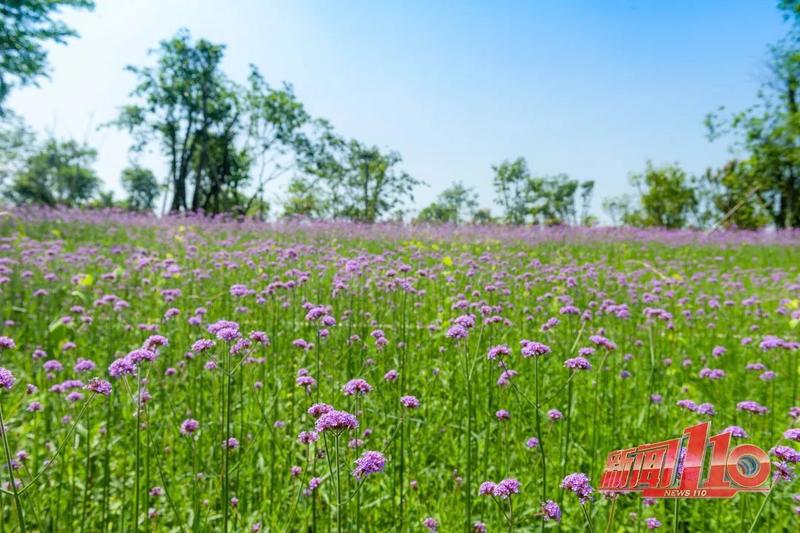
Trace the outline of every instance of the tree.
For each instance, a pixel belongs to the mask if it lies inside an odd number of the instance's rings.
[[[706,202],[703,218],[705,223],[713,223],[713,227],[719,227],[757,230],[769,224],[771,220],[769,210],[762,203],[757,193],[758,189],[758,180],[748,162],[734,159],[730,161],[717,170],[708,169],[702,178],[701,182],[703,189],[700,195]]]
[[[512,162],[504,161],[501,165],[492,167],[495,173],[493,181],[497,195],[496,201],[503,207],[505,221],[512,224],[524,224],[530,222],[549,225],[569,223],[574,224],[591,222],[588,210],[594,186],[594,181],[580,181],[563,174],[536,177],[532,176],[524,158],[518,158]],[[579,190],[581,206],[577,204]]]
[[[395,151],[384,152],[375,146],[369,146],[356,140],[346,141],[337,135],[324,122],[318,125],[319,130],[302,155],[301,169],[307,176],[294,179],[287,205],[292,206],[290,212],[295,214],[305,211],[310,202],[314,207],[309,213],[324,207],[330,217],[373,223],[391,216],[395,219],[403,217],[405,201],[413,201],[413,189],[423,183],[399,168],[403,158]]]
[[[123,108],[118,118],[113,124],[132,133],[135,139],[133,150],[138,151],[152,143],[159,143],[169,164],[170,211],[249,212],[256,205],[263,218],[267,204],[263,199],[265,184],[294,167],[298,155],[308,144],[305,127],[312,122],[288,84],[277,90],[270,87],[256,68],[251,66],[247,84],[243,87],[228,79],[220,69],[225,47],[202,39],[193,42],[187,30],[181,30],[174,38],[160,42],[156,67],[127,67],[136,75],[138,83],[131,95],[137,101]],[[254,174],[259,179],[255,193],[245,194]]]
[[[530,178],[526,188],[528,211],[536,222],[548,225],[565,224],[565,223],[576,224],[589,221],[589,204],[594,186],[594,181],[587,181],[581,182],[564,174],[552,176]],[[581,209],[579,216],[577,192],[580,191]]]
[[[398,168],[403,159],[398,152],[383,152],[376,146],[371,147],[354,140],[348,143],[344,169],[340,179],[334,182],[337,199],[342,200],[341,207],[335,207],[337,214],[353,220],[372,223],[382,218],[393,210],[402,209],[405,201],[413,201],[413,189],[422,182]],[[392,214],[397,217],[398,211]]]
[[[496,194],[496,202],[503,208],[505,221],[512,224],[525,224],[528,213],[527,192],[530,176],[526,160],[521,157],[512,162],[504,161],[499,165],[492,167],[494,174],[493,182]]]
[[[32,155],[35,142],[35,135],[19,116],[11,112],[7,112],[4,118],[0,123],[0,189],[9,180],[23,170],[25,162]]]
[[[154,203],[159,194],[159,189],[158,182],[153,172],[148,169],[136,165],[125,168],[122,172],[121,177],[122,186],[128,194],[126,203],[129,208],[136,211],[146,211],[154,209]]]
[[[330,213],[330,204],[328,196],[325,191],[321,186],[320,179],[312,179],[302,176],[295,176],[290,181],[287,188],[288,197],[284,203],[284,216],[291,217],[296,216],[315,219],[323,219]]]
[[[46,45],[50,43],[64,44],[68,38],[77,36],[76,32],[62,21],[56,19],[62,8],[91,9],[95,6],[92,0],[0,0],[0,116],[3,116],[3,103],[13,87],[36,84],[39,78],[47,75],[48,67]]]
[[[604,198],[602,202],[602,209],[607,212],[611,221],[612,225],[625,224],[631,215],[632,207],[635,203],[635,199],[630,194],[620,195],[620,196]]]
[[[60,141],[50,138],[26,160],[25,168],[16,174],[5,195],[18,204],[38,204],[53,207],[60,205],[71,207],[82,205],[93,196],[99,187],[100,181],[91,167],[96,159],[96,151],[92,148],[72,140]]]
[[[132,150],[139,151],[152,142],[159,142],[169,163],[169,183],[172,194],[170,211],[188,210],[189,204],[187,198],[188,182],[193,160],[199,144],[208,141],[209,130],[213,122],[218,121],[222,106],[229,104],[223,98],[228,83],[219,69],[225,47],[202,39],[193,44],[187,30],[181,30],[174,38],[159,43],[157,67],[126,67],[137,77],[138,83],[130,95],[141,102],[124,107],[114,124],[134,135],[135,143]]]
[[[793,27],[788,36],[771,48],[770,77],[759,92],[757,104],[741,112],[728,116],[723,116],[724,108],[707,116],[706,123],[709,139],[714,140],[731,135],[736,139],[733,147],[738,152],[743,166],[733,174],[721,169],[715,181],[709,184],[736,206],[740,202],[752,203],[755,199],[777,228],[800,227],[800,111],[798,97],[800,86],[800,1],[786,0],[779,3],[786,19],[793,21]],[[745,211],[740,217],[746,217],[756,212]],[[746,224],[757,223],[755,219],[747,220]]]
[[[472,217],[477,207],[477,195],[472,188],[465,187],[462,182],[456,182],[450,187],[441,192],[437,197],[436,201],[421,210],[417,217],[417,221],[428,222],[435,222],[442,223],[447,222],[457,224]]]
[[[479,209],[474,212],[471,222],[474,224],[491,224],[496,222],[496,219],[491,215],[491,210],[487,208],[482,208],[484,209]]]
[[[647,227],[653,226],[674,229],[685,227],[697,213],[698,201],[692,181],[688,174],[676,164],[657,167],[648,161],[644,172],[631,175],[630,180],[638,193],[638,207],[625,207],[632,205],[629,196],[605,201],[604,205],[612,214],[612,218],[620,215],[623,223],[634,226]]]

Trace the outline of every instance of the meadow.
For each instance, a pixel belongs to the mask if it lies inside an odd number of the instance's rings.
[[[703,232],[588,228],[424,227],[323,223],[263,223],[181,217],[164,219],[101,211],[13,211],[0,218],[0,401],[3,441],[0,504],[0,533],[19,531],[372,531],[797,531],[800,487],[793,482],[800,417],[797,326],[800,321],[800,232]],[[637,494],[603,494],[597,489],[608,451],[682,436],[684,428],[709,419],[715,434],[727,428],[735,439],[769,450],[775,462],[769,495],[744,493],[722,500],[652,500]]]

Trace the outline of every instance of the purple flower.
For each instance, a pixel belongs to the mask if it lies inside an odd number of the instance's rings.
[[[500,409],[502,410],[498,410],[495,414],[497,419],[502,421],[503,420],[507,420],[511,419],[509,411],[508,411],[504,409]]]
[[[315,442],[319,439],[319,434],[315,431],[301,431],[299,434],[297,439],[298,443],[308,445]]]
[[[191,435],[195,433],[199,428],[200,424],[197,420],[189,418],[185,420],[181,423],[180,430],[181,435]]]
[[[548,418],[552,421],[557,421],[563,419],[563,413],[557,409],[550,409],[547,413]]]
[[[645,519],[647,529],[656,529],[661,527],[661,522],[657,519],[653,517],[652,517]]]
[[[247,286],[239,284],[235,284],[230,287],[230,295],[235,297],[239,297],[246,296],[249,292]]]
[[[143,343],[143,347],[149,350],[152,350],[158,347],[162,346],[166,346],[169,344],[167,338],[161,335],[152,335]]]
[[[16,348],[15,341],[11,338],[7,336],[0,336],[0,351],[4,350],[8,350]]]
[[[423,526],[429,530],[429,533],[437,533],[438,531],[439,522],[435,518],[431,517],[426,517],[423,521]]]
[[[301,375],[296,378],[296,385],[304,387],[310,392],[310,388],[311,390],[316,385],[316,381],[312,376],[308,375]]]
[[[261,331],[254,331],[250,333],[249,338],[254,342],[260,343],[264,346],[268,346],[270,344],[270,340],[266,333]]]
[[[552,500],[548,500],[542,504],[542,511],[544,520],[552,520],[558,523],[561,519],[562,513],[560,508],[558,504]]]
[[[200,353],[204,351],[213,348],[215,345],[215,341],[208,339],[198,339],[192,346],[192,352],[196,353]]]
[[[449,338],[458,340],[466,338],[468,335],[468,329],[459,324],[455,324],[448,329],[446,335]]]
[[[590,481],[587,475],[583,473],[574,473],[565,477],[561,483],[561,487],[570,490],[578,496],[581,504],[583,504],[590,500],[594,489],[590,486]]]
[[[506,499],[512,495],[520,492],[521,485],[519,481],[513,478],[508,478],[501,481],[494,487],[493,496]]]
[[[13,375],[10,371],[5,368],[0,367],[0,388],[11,389],[15,383],[15,379]]]
[[[712,369],[708,367],[701,369],[699,373],[699,377],[708,379],[713,380],[717,380],[723,378],[726,374],[724,370],[720,369]]]
[[[793,469],[785,462],[773,462],[774,471],[773,476],[774,481],[780,481],[791,482],[796,476]]]
[[[391,382],[395,381],[398,377],[398,373],[396,369],[391,369],[385,373],[384,376],[384,380],[387,381]]]
[[[108,370],[109,374],[114,378],[118,378],[125,375],[133,375],[136,371],[136,366],[127,356],[122,358],[119,358],[112,362]]]
[[[350,396],[358,394],[361,395],[365,395],[372,391],[372,386],[367,382],[363,379],[358,378],[349,381],[342,387],[342,391],[345,396]]]
[[[317,420],[314,427],[319,434],[326,431],[341,432],[350,429],[356,429],[359,425],[357,418],[353,415],[343,411],[332,410],[321,415]]]
[[[407,408],[411,409],[415,409],[419,407],[420,403],[418,399],[415,396],[408,395],[400,397],[401,404]]]
[[[542,356],[551,353],[551,348],[545,344],[534,341],[526,340],[524,339],[520,341],[521,347],[521,352],[524,358],[529,358],[535,356]]]
[[[530,437],[526,442],[526,446],[527,448],[532,449],[538,447],[540,443],[538,438],[534,437]]]
[[[738,426],[729,426],[722,430],[722,433],[730,433],[733,437],[740,438],[748,438],[748,434],[746,432],[742,427]]]
[[[725,348],[721,346],[715,346],[712,351],[712,356],[716,358],[718,358],[725,354],[727,352],[726,348]]]
[[[736,409],[740,411],[750,412],[754,414],[761,415],[768,413],[769,409],[766,407],[761,405],[757,402],[749,400],[737,403]]]
[[[783,433],[783,437],[786,439],[795,441],[800,442],[800,428],[790,428]]]
[[[92,392],[106,396],[110,395],[112,388],[111,384],[107,381],[97,378],[92,378],[84,388]]]
[[[593,335],[588,339],[593,343],[606,349],[610,351],[616,349],[618,346],[607,338],[601,335]]]
[[[564,363],[564,367],[575,370],[591,370],[592,366],[589,361],[585,358],[580,356],[575,358],[567,359]]]
[[[43,364],[43,369],[48,372],[58,372],[63,370],[63,365],[59,361],[55,360],[48,360]]]
[[[507,356],[511,354],[509,347],[504,344],[500,345],[494,346],[488,350],[487,355],[487,359],[491,360],[495,360],[499,357]]]
[[[386,459],[382,453],[375,451],[366,451],[356,461],[356,467],[352,473],[356,479],[360,480],[372,474],[382,472],[385,467]]]
[[[770,454],[783,461],[794,464],[795,463],[800,462],[800,452],[799,452],[793,448],[786,446],[776,446],[770,450]]]
[[[78,373],[82,373],[91,371],[96,369],[96,365],[93,361],[85,359],[79,358],[73,367],[74,372]]]
[[[308,410],[307,413],[316,418],[318,418],[324,414],[328,413],[334,410],[332,406],[322,403],[312,405]]]
[[[153,351],[148,349],[143,348],[139,348],[130,352],[126,357],[129,361],[135,365],[142,361],[152,362],[157,358],[157,354]]]
[[[310,479],[308,486],[303,492],[305,496],[309,496],[322,484],[322,479],[318,477],[315,477]]]
[[[702,403],[697,406],[696,411],[698,414],[710,416],[714,416],[716,413],[714,406],[710,403]]]
[[[231,328],[223,328],[216,331],[216,335],[219,340],[222,340],[227,342],[231,342],[240,338],[241,334],[238,329],[230,327]]]
[[[491,481],[484,481],[479,487],[478,494],[482,496],[488,495],[492,496],[497,485]]]

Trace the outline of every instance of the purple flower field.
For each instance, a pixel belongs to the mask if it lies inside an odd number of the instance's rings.
[[[0,214],[0,458],[0,533],[16,531],[467,531],[795,531],[799,524],[800,488],[796,481],[800,439],[800,232],[711,232],[584,228],[402,226],[291,222],[274,223],[181,217],[162,219],[116,212],[27,210]],[[608,451],[680,437],[684,428],[704,421],[712,422],[712,433],[730,432],[734,444],[752,443],[768,451],[773,464],[768,495],[745,493],[723,500],[662,500],[598,490]]]

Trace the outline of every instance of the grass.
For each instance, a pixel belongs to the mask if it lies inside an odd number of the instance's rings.
[[[740,494],[729,500],[645,501],[635,493],[611,499],[596,492],[586,506],[559,485],[566,474],[583,471],[596,489],[608,451],[678,437],[686,426],[711,418],[713,434],[732,424],[744,427],[751,442],[767,450],[786,441],[782,432],[795,425],[788,411],[798,404],[798,350],[760,348],[765,335],[797,342],[800,250],[796,236],[721,234],[708,239],[684,234],[571,230],[418,230],[348,226],[266,226],[193,220],[161,220],[85,214],[7,217],[0,225],[0,315],[17,348],[0,351],[0,366],[12,371],[17,383],[0,394],[8,451],[3,455],[0,533],[27,530],[58,531],[248,531],[258,523],[263,531],[421,531],[426,517],[437,520],[439,532],[468,531],[479,520],[491,530],[644,531],[649,517],[671,531],[790,531],[796,526],[792,483],[776,483],[767,502],[763,494]],[[315,419],[305,411],[317,402],[357,415],[359,429],[324,434],[309,446],[297,442],[298,433],[314,429]],[[140,361],[135,374],[110,378],[108,366],[158,334],[169,340],[153,362]],[[270,345],[255,344],[236,355],[206,327],[220,320],[236,321],[243,335],[265,331]],[[356,459],[367,449],[385,454],[385,469],[360,480],[351,475]],[[481,482],[517,478],[522,488],[507,501],[477,494]],[[52,393],[53,384],[96,377],[110,381],[114,391],[108,396],[77,388]],[[572,371],[563,365],[583,347],[593,347],[592,370]],[[463,340],[446,335],[458,317],[470,314],[477,318]],[[552,351],[540,357],[522,358],[520,340],[544,342]],[[709,417],[676,406],[681,399],[712,403],[716,414]],[[344,396],[341,386],[357,377],[373,386],[367,395]],[[545,499],[561,504],[561,524],[541,518]],[[324,306],[336,325],[305,319],[310,306]],[[756,401],[770,410],[760,417],[735,409],[744,400]],[[500,360],[486,359],[489,348],[505,343],[512,352]],[[317,384],[309,390],[296,384],[299,369],[306,369]],[[672,315],[672,321],[645,318],[645,308],[661,308]],[[190,417],[201,423],[194,435],[181,435],[180,424]],[[200,338],[216,340],[212,349],[186,356]],[[589,337],[600,334],[617,344],[613,352],[593,344]],[[745,366],[756,361],[777,374],[771,381]],[[81,374],[72,369],[79,358],[94,361],[97,369]],[[700,378],[703,367],[725,370],[722,380]],[[398,399],[407,394],[419,398],[419,409],[405,409]],[[505,387],[496,384],[504,368],[518,372]],[[234,284],[249,289],[244,297],[230,294]],[[61,362],[62,371],[44,370],[49,360]],[[239,440],[237,449],[222,446],[230,436]],[[580,310],[578,315],[560,313],[569,304]],[[312,350],[295,347],[297,338],[313,345]],[[564,418],[552,422],[550,409],[558,409]],[[543,332],[542,327],[552,317],[560,322]],[[509,421],[496,418],[502,408],[510,413]],[[322,481],[305,495],[313,477]],[[397,380],[383,378],[395,368]]]

